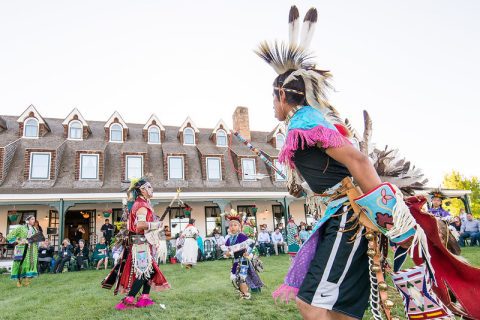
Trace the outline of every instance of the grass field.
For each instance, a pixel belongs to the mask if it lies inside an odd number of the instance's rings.
[[[218,319],[300,319],[294,304],[275,304],[271,297],[271,292],[281,283],[289,265],[289,257],[285,256],[263,258],[266,271],[260,275],[267,286],[261,293],[253,295],[251,301],[239,300],[228,279],[231,261],[203,262],[191,270],[182,269],[179,264],[161,267],[172,286],[171,290],[161,293],[152,293],[153,298],[158,302],[166,305],[165,311],[157,305],[147,309],[137,309],[121,312],[114,310],[114,306],[122,296],[113,296],[112,292],[101,288],[100,283],[107,271],[93,271],[73,272],[56,275],[44,275],[34,280],[29,288],[16,288],[14,282],[9,280],[7,275],[0,276],[0,320],[36,319],[45,320],[66,319],[70,320],[105,319],[119,320],[124,319]],[[480,248],[466,248],[463,255],[475,265],[480,265]],[[395,299],[398,303],[394,310],[394,314],[404,319],[398,294]],[[371,315],[367,312],[364,318],[371,319]]]

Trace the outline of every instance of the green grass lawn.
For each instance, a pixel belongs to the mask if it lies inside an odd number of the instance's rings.
[[[239,300],[229,280],[230,261],[203,262],[191,270],[182,269],[178,264],[161,267],[172,286],[171,290],[161,293],[152,293],[153,298],[158,302],[166,305],[165,311],[157,305],[147,309],[137,309],[121,312],[114,310],[114,306],[122,296],[113,296],[113,292],[100,288],[100,283],[107,271],[94,271],[72,272],[55,275],[43,275],[33,281],[29,288],[16,288],[14,282],[9,280],[7,275],[0,276],[0,320],[36,319],[42,320],[67,319],[71,320],[94,319],[134,319],[138,320],[155,318],[172,319],[300,319],[294,304],[275,304],[271,297],[271,292],[282,282],[289,265],[289,259],[286,255],[263,258],[266,271],[260,275],[266,286],[262,293],[252,295],[251,301]],[[480,265],[480,248],[466,248],[463,255],[475,265]],[[399,295],[395,298],[400,303],[393,312],[403,320]],[[364,319],[371,319],[371,315],[367,312]]]

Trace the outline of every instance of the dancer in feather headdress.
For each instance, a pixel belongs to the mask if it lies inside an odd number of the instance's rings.
[[[127,215],[126,217],[127,229],[121,233],[124,251],[119,260],[112,270],[102,282],[102,287],[108,289],[115,287],[115,295],[119,289],[123,292],[128,294],[116,306],[116,310],[123,310],[136,307],[140,308],[152,306],[154,303],[149,294],[152,287],[156,290],[164,290],[170,288],[169,284],[163,274],[160,270],[154,258],[152,247],[153,239],[159,239],[159,235],[162,225],[162,221],[154,221],[154,211],[150,203],[153,193],[153,189],[150,183],[143,178],[132,180],[128,192]],[[135,297],[141,290],[143,291],[135,304]]]
[[[277,75],[273,83],[275,117],[288,125],[286,142],[279,156],[280,161],[286,164],[288,176],[287,188],[292,195],[299,196],[305,192],[300,184],[302,177],[310,190],[304,190],[309,194],[316,193],[326,207],[323,218],[318,222],[308,240],[303,244],[293,262],[282,286],[273,293],[274,297],[295,298],[301,314],[305,319],[362,319],[369,302],[375,319],[382,319],[382,309],[387,318],[391,319],[390,310],[394,302],[387,299],[384,275],[386,264],[384,257],[388,251],[388,241],[410,248],[422,256],[428,266],[420,270],[425,279],[429,280],[429,257],[426,235],[411,214],[398,187],[389,183],[382,182],[367,155],[358,150],[352,143],[352,134],[337,112],[327,100],[330,72],[316,69],[309,47],[318,17],[316,9],[310,9],[304,19],[300,40],[299,19],[298,9],[293,5],[289,15],[290,42],[286,43],[261,43],[256,53],[274,69]],[[428,290],[428,280],[423,293],[429,296],[427,312],[433,312],[440,318],[450,315]]]
[[[259,292],[263,286],[262,282],[256,271],[255,267],[252,261],[253,257],[252,249],[253,249],[255,242],[242,232],[242,216],[232,209],[230,213],[225,217],[229,222],[229,237],[222,249],[225,253],[225,257],[229,258],[233,257],[233,266],[232,264],[230,279],[235,288],[239,291],[240,298],[249,300],[251,297],[249,289],[255,292]]]

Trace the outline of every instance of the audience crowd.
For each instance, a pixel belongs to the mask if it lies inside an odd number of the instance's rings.
[[[85,229],[79,225],[72,240],[64,238],[57,253],[48,239],[39,244],[38,259],[38,269],[40,273],[61,273],[67,271],[79,271],[92,268],[101,269],[106,269],[117,263],[123,251],[122,245],[111,243],[115,233],[115,227],[106,219],[105,223],[101,228],[102,236],[96,245],[89,245],[84,238]],[[283,223],[278,223],[273,230],[268,230],[266,223],[260,226],[258,233],[256,228],[251,226],[247,235],[254,241],[259,254],[264,256],[284,254],[288,251],[286,228]],[[449,229],[458,241],[460,246],[480,246],[480,222],[470,213],[461,210],[460,215],[445,220],[449,225]],[[211,234],[205,239],[197,239],[199,243],[199,252],[198,261],[224,259],[221,247],[226,243],[229,235],[223,236],[218,228],[215,228]],[[182,250],[184,243],[184,238],[180,233],[171,238],[168,226],[165,227],[168,258],[158,262],[164,263],[168,260],[172,263],[181,262]],[[295,236],[299,244],[303,244],[311,234],[314,222],[309,225],[301,221],[299,226],[296,226],[297,232]],[[4,236],[0,232],[0,258],[5,258],[8,245]]]

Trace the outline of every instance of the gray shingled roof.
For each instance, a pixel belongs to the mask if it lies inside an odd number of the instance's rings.
[[[7,130],[7,125],[5,119],[2,118],[4,117],[0,117],[0,132],[4,130]]]
[[[148,162],[145,167],[145,174],[149,176],[155,188],[159,191],[169,192],[175,190],[176,186],[170,181],[165,181],[163,170],[163,154],[180,153],[185,154],[188,166],[187,180],[182,183],[183,190],[188,192],[203,191],[284,191],[282,184],[277,183],[268,178],[253,182],[247,182],[239,181],[237,173],[233,167],[232,158],[228,148],[217,147],[210,138],[213,128],[200,129],[199,137],[196,146],[183,146],[178,139],[178,133],[179,127],[171,126],[166,126],[165,138],[160,145],[147,144],[143,139],[142,131],[144,124],[135,124],[127,123],[129,130],[127,141],[123,143],[109,143],[105,141],[104,121],[88,121],[92,133],[85,141],[74,141],[68,140],[58,176],[52,187],[48,188],[26,188],[23,180],[24,158],[25,149],[30,148],[55,149],[64,141],[62,119],[46,118],[52,131],[37,139],[22,139],[20,144],[15,153],[14,160],[4,181],[0,188],[0,193],[73,193],[86,192],[90,193],[105,192],[120,192],[125,185],[121,181],[121,154],[127,152],[148,152]],[[94,150],[103,151],[105,155],[104,181],[94,182],[74,181],[75,166],[75,152],[81,150]],[[226,171],[222,182],[210,182],[202,180],[201,167],[199,152],[203,155],[224,155]],[[3,116],[9,129],[0,133],[0,147],[4,146],[18,138],[18,124],[15,116]],[[266,152],[270,156],[275,158],[279,152],[267,142],[267,136],[270,132],[261,132],[253,131],[252,136],[252,143]],[[233,137],[231,148],[237,156],[250,156],[253,154],[244,146]],[[268,174],[267,167],[258,159],[259,165],[259,173]]]

